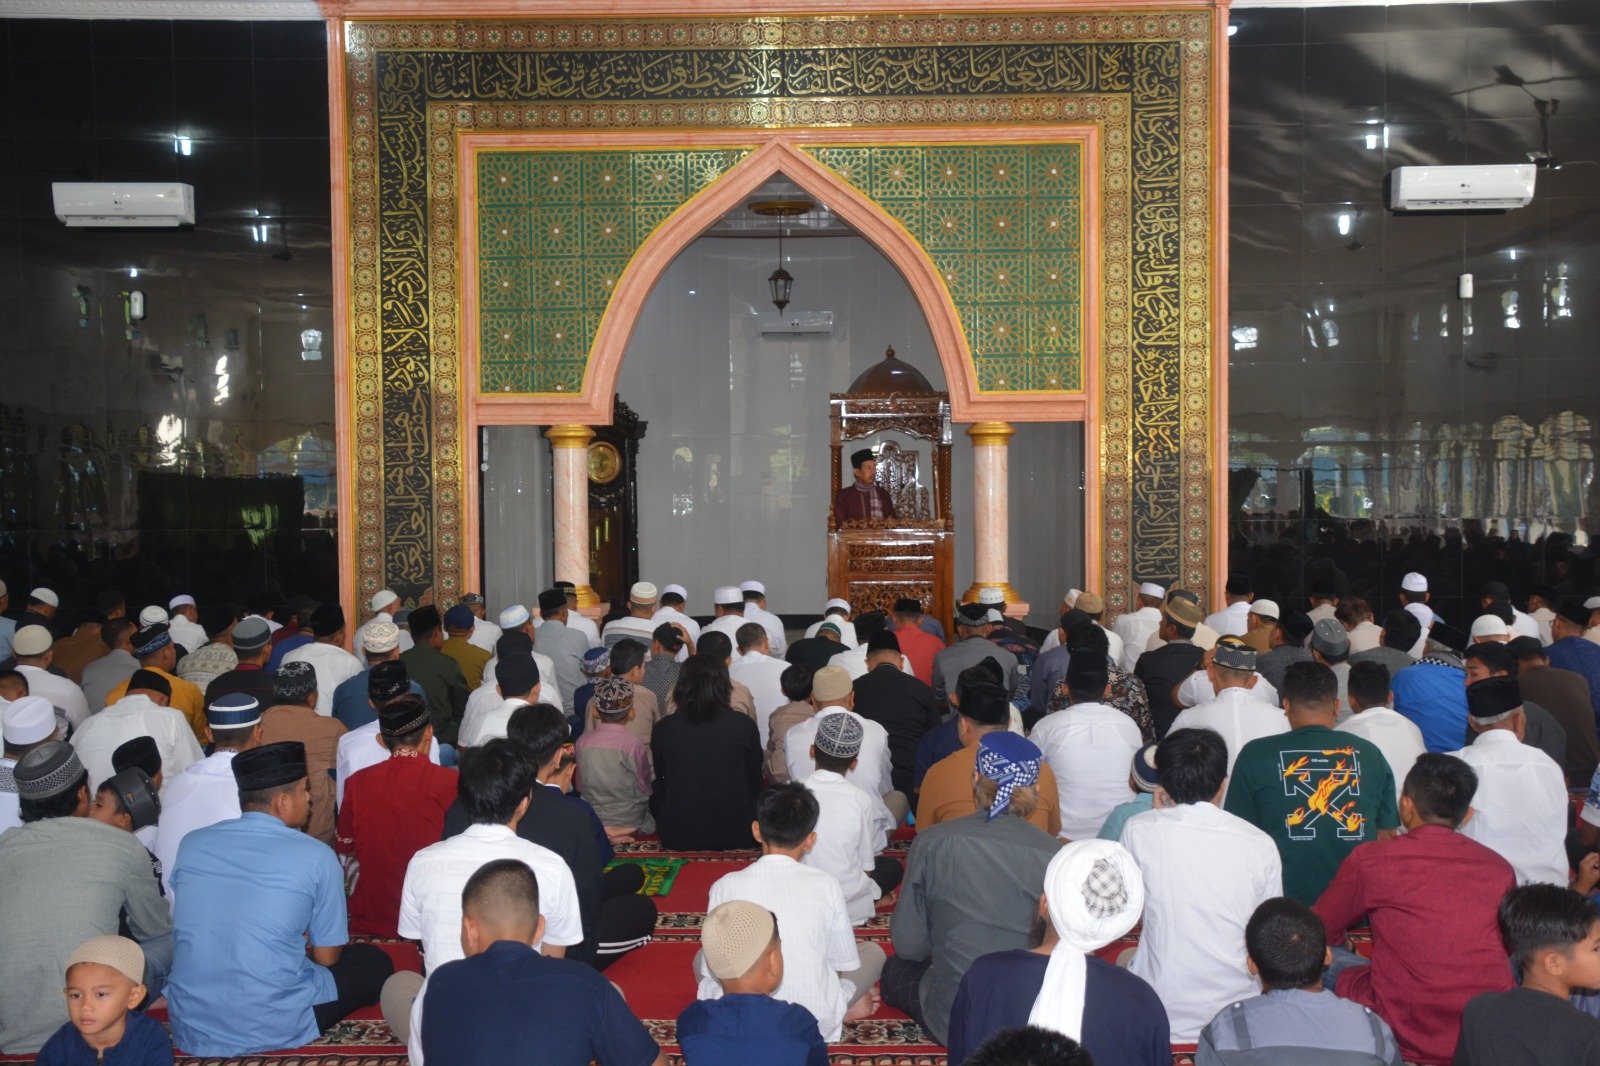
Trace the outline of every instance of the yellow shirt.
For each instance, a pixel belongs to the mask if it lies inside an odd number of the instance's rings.
[[[452,637],[446,638],[440,650],[443,654],[455,660],[459,665],[466,680],[468,689],[476,689],[481,685],[485,667],[492,657],[488,651],[470,643],[466,637]]]
[[[976,765],[977,745],[966,746],[935,764],[925,775],[919,794],[916,821],[919,830],[974,813],[976,809],[972,783]],[[1061,826],[1056,779],[1048,764],[1042,764],[1037,785],[1038,805],[1027,821],[1054,837],[1059,833]]]
[[[204,714],[204,694],[196,685],[164,670],[150,667],[141,667],[160,675],[168,681],[171,688],[171,696],[168,705],[182,712],[197,740],[203,745],[206,740],[207,721]],[[107,706],[119,701],[128,691],[129,681],[125,681],[112,690],[107,697]]]

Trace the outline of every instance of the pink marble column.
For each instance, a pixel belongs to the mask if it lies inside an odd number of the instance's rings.
[[[1009,423],[1001,421],[985,421],[972,424],[966,431],[973,445],[974,491],[974,583],[961,598],[965,602],[975,602],[984,588],[999,588],[1005,597],[1007,615],[1021,617],[1027,615],[1028,605],[1019,602],[1020,596],[1009,582],[1009,539],[1008,444],[1015,431]]]
[[[550,427],[545,434],[552,444],[553,467],[553,497],[556,580],[573,582],[580,609],[597,605],[599,600],[590,584],[588,537],[588,443],[595,435],[589,427],[579,424],[563,424]]]

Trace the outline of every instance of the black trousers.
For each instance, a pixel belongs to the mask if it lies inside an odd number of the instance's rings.
[[[345,946],[337,963],[330,968],[336,987],[336,999],[315,1005],[314,1012],[318,1029],[324,1032],[356,1011],[377,1004],[383,984],[394,971],[393,962],[385,952],[371,944],[353,943]]]
[[[880,977],[880,994],[884,1003],[904,1012],[926,1030],[920,1000],[920,981],[931,965],[931,960],[915,962],[896,956],[889,956]]]
[[[623,955],[648,943],[656,925],[658,910],[653,898],[638,894],[644,882],[643,868],[630,862],[605,873],[602,880],[602,896],[597,933],[597,949],[593,964],[597,970],[603,970]]]
[[[898,887],[904,877],[904,868],[898,860],[887,856],[876,856],[874,868],[869,874],[870,879],[880,888],[883,896],[887,896]]]

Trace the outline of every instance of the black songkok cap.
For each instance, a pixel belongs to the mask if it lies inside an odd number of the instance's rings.
[[[414,638],[421,638],[439,627],[441,623],[441,617],[437,607],[430,605],[425,605],[412,610],[407,620],[410,631]]]
[[[1466,690],[1470,716],[1476,719],[1495,719],[1519,708],[1523,703],[1519,684],[1516,678],[1508,676],[1493,676],[1469,685]]]
[[[887,629],[880,629],[869,637],[867,641],[867,649],[869,653],[887,650],[898,652],[902,650],[897,637],[894,632]]]
[[[367,688],[369,700],[375,704],[380,705],[408,692],[410,683],[405,663],[397,659],[374,664],[369,670]]]
[[[920,614],[924,611],[919,600],[911,598],[900,598],[895,600],[892,610],[894,614]]]
[[[142,768],[132,767],[121,770],[103,784],[101,788],[110,788],[118,797],[131,818],[131,828],[135,831],[157,824],[161,811],[160,799],[149,774]]]
[[[169,627],[165,622],[138,629],[131,639],[131,647],[135,656],[141,658],[152,655],[171,643]]]
[[[387,737],[402,737],[421,729],[430,722],[428,710],[423,697],[407,692],[382,704],[378,710],[378,719],[381,732]]]
[[[1563,600],[1557,610],[1558,614],[1567,621],[1583,629],[1588,627],[1591,611],[1584,606],[1583,600],[1574,597]]]
[[[1519,659],[1535,657],[1548,657],[1542,644],[1537,637],[1522,636],[1513,639],[1505,644],[1505,649]]]
[[[171,694],[171,686],[167,678],[153,670],[139,669],[132,674],[124,691],[129,692],[140,690],[154,691],[170,698]]]
[[[231,766],[238,789],[243,792],[252,792],[291,784],[308,776],[305,744],[295,741],[283,741],[259,746],[239,753],[233,758]]]
[[[567,605],[566,594],[558,588],[553,588],[541,592],[538,597],[538,605],[541,613],[558,611]]]
[[[535,644],[529,634],[519,629],[505,631],[497,640],[495,647],[495,654],[497,658],[504,659],[517,654],[531,655]]]
[[[534,659],[528,654],[520,654],[501,658],[496,665],[495,677],[502,694],[508,697],[520,697],[531,691],[541,681],[540,672]]]
[[[1070,656],[1066,677],[1069,688],[1080,692],[1087,691],[1103,691],[1108,683],[1108,669],[1106,656],[1094,656],[1075,649]]]
[[[336,604],[325,604],[316,608],[311,615],[310,624],[314,635],[320,638],[334,635],[345,627],[345,617],[341,606]]]
[[[154,739],[149,736],[139,736],[125,742],[116,748],[112,755],[113,770],[119,773],[131,768],[141,769],[151,778],[161,771],[161,760],[159,750]]]
[[[862,465],[868,461],[874,460],[875,456],[872,450],[869,448],[855,451],[851,455],[852,469],[859,469]]]

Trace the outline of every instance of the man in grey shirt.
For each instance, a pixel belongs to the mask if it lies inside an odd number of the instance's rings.
[[[988,609],[976,604],[962,604],[955,616],[957,642],[941,651],[934,658],[932,680],[935,697],[942,708],[949,708],[948,696],[961,672],[987,658],[993,658],[1002,670],[1004,687],[1009,695],[1014,695],[1018,686],[1018,665],[1016,655],[986,638],[991,626],[987,622]]]
[[[556,669],[556,680],[563,709],[570,715],[575,711],[574,698],[577,690],[585,685],[587,681],[582,670],[583,657],[591,646],[585,634],[566,625],[569,616],[566,596],[557,588],[539,593],[538,602],[543,623],[537,631],[536,643],[539,651],[551,659]]]
[[[1002,730],[984,734],[977,747],[976,813],[920,831],[913,844],[890,927],[895,953],[885,965],[880,984],[883,1001],[911,1015],[937,1042],[945,1044],[955,996],[963,976],[977,958],[993,952],[1026,947],[1050,860],[1059,851],[1060,842],[1027,821],[1038,801],[1037,783],[1043,758],[1039,748],[1021,736]]]
[[[131,651],[131,638],[137,627],[131,619],[117,618],[104,623],[100,628],[100,639],[111,649],[108,654],[90,663],[84,668],[82,688],[91,714],[100,711],[106,704],[109,693],[131,677],[141,666]]]
[[[67,959],[82,942],[96,936],[118,934],[120,918],[125,912],[131,936],[142,944],[146,961],[145,983],[152,1001],[161,995],[173,953],[170,916],[153,871],[149,855],[132,834],[87,817],[91,799],[86,772],[69,744],[50,741],[24,755],[13,771],[23,825],[0,836],[0,946],[0,1053],[35,1053],[68,1018],[61,987]]]

